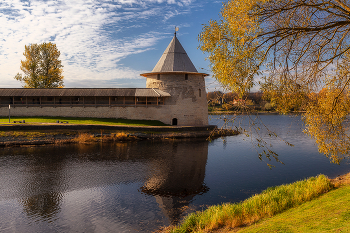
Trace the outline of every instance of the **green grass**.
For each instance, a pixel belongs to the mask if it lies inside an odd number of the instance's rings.
[[[189,215],[180,226],[168,229],[168,232],[178,233],[193,232],[210,232],[222,228],[231,228],[243,226],[251,224],[261,219],[272,216],[311,200],[332,189],[333,187],[328,178],[322,174],[317,177],[312,177],[308,179],[296,182],[291,184],[268,188],[260,194],[252,196],[252,197],[242,202],[233,204],[229,203],[210,207],[207,210],[194,213]]]
[[[17,117],[13,116],[15,117],[11,117],[11,122],[16,121],[25,120],[26,123],[56,123],[56,121],[67,121],[71,124],[91,124],[114,125],[119,125],[140,126],[163,126],[167,125],[159,121],[149,120],[131,120],[125,119],[103,118],[82,118],[60,117]],[[4,124],[9,123],[9,118],[7,117],[0,117],[0,123]]]
[[[331,232],[350,232],[350,186],[345,186],[334,190],[316,199],[306,203],[298,207],[289,210],[270,218],[262,220],[251,226],[243,228],[237,232],[243,233],[254,232]]]

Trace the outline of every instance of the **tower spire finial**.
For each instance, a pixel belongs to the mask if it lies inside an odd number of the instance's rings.
[[[174,34],[176,38],[176,33],[179,29],[179,27],[175,26],[175,33]]]

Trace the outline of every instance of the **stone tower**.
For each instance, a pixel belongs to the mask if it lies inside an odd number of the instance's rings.
[[[168,93],[172,96],[166,99],[164,103],[167,109],[164,113],[166,118],[166,123],[173,125],[195,125],[199,126],[208,125],[208,111],[206,93],[205,82],[204,77],[209,74],[199,73],[191,61],[175,34],[172,40],[166,49],[151,73],[140,74],[147,78],[146,85],[147,88],[154,88]]]

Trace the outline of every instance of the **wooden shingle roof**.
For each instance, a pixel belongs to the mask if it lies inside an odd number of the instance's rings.
[[[0,96],[8,97],[15,96],[38,96],[36,97],[43,96],[126,96],[149,97],[168,97],[171,95],[168,93],[157,89],[149,88],[49,88],[43,89],[37,88],[39,89],[33,88],[0,88]]]
[[[170,43],[164,52],[156,65],[153,70],[149,73],[144,73],[140,75],[147,77],[148,75],[157,74],[185,73],[207,76],[208,74],[203,73],[199,73],[195,67],[184,49],[179,41],[175,35]]]
[[[156,65],[152,71],[153,72],[171,72],[175,71],[186,72],[198,72],[179,41],[175,35],[172,40]]]

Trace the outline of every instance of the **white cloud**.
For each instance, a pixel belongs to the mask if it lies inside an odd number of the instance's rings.
[[[54,42],[61,53],[61,59],[64,66],[64,73],[66,84],[68,79],[73,83],[83,79],[104,80],[122,78],[138,78],[139,71],[132,70],[126,67],[121,67],[117,64],[122,59],[132,54],[138,54],[152,49],[164,35],[151,29],[150,23],[164,22],[177,15],[188,13],[188,7],[178,7],[182,6],[189,6],[195,0],[116,0],[112,1],[94,0],[29,0],[25,1],[15,0],[1,0],[0,5],[0,87],[20,87],[19,83],[12,78],[20,71],[20,60],[24,59],[24,46],[33,43]],[[145,30],[135,33],[128,34],[127,30],[134,28],[142,28],[148,26]],[[159,12],[166,12],[160,15]]]

